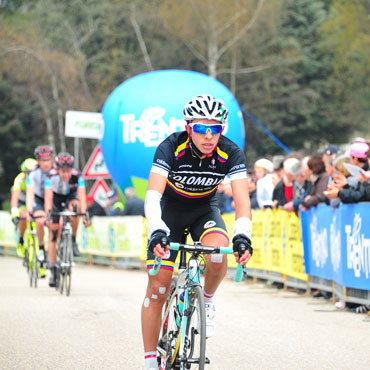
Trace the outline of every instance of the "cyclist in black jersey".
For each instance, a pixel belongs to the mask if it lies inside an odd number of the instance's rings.
[[[222,246],[229,246],[229,239],[225,225],[217,205],[216,190],[227,174],[230,178],[235,202],[235,216],[233,246],[236,259],[242,265],[247,263],[253,252],[251,245],[251,215],[246,166],[244,153],[236,144],[222,135],[227,123],[228,111],[223,102],[209,95],[201,95],[193,98],[185,106],[183,113],[186,124],[186,130],[171,135],[161,143],[157,149],[150,174],[145,203],[145,212],[148,223],[148,236],[147,269],[152,267],[155,256],[163,259],[159,273],[154,276],[150,276],[142,309],[142,330],[145,354],[145,369],[157,370],[156,349],[159,334],[162,309],[170,283],[177,253],[168,250],[170,241],[180,242],[185,229],[188,229],[194,241],[202,241],[205,245]],[[213,335],[215,328],[213,296],[227,271],[227,258],[221,255],[207,256],[204,290],[206,310],[206,337]],[[244,256],[238,256],[239,244],[245,244],[248,248]],[[167,243],[166,250],[162,249],[160,242],[164,237]]]
[[[75,209],[80,212],[85,213],[87,208],[86,199],[86,192],[84,178],[80,172],[73,168],[74,162],[74,157],[70,154],[66,152],[60,152],[55,159],[55,168],[51,170],[49,179],[45,182],[45,212],[48,214],[51,210],[55,212],[62,212],[66,206],[71,212]],[[59,227],[59,216],[52,217],[52,222],[50,226],[48,251],[49,263],[51,274],[49,282],[50,287],[56,286],[56,244]],[[74,256],[80,255],[76,241],[76,236],[79,223],[79,217],[71,217],[72,237],[72,247]],[[84,215],[83,221],[87,227],[89,223]]]

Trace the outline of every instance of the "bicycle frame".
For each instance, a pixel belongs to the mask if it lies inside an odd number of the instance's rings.
[[[57,269],[59,266],[59,270],[57,273],[57,280],[56,289],[60,288],[59,289],[60,293],[63,294],[64,283],[65,287],[66,295],[69,296],[71,287],[71,277],[73,262],[73,251],[71,243],[72,231],[71,221],[71,217],[78,216],[82,216],[86,215],[88,218],[88,213],[73,212],[66,209],[61,212],[51,212],[48,217],[55,216],[61,216],[63,219],[63,223],[57,255]]]
[[[183,307],[180,306],[179,299],[177,303],[177,310],[179,318],[176,347],[172,360],[172,365],[178,355],[180,370],[184,370],[188,368],[189,364],[193,363],[195,364],[200,362],[207,363],[210,361],[205,357],[205,339],[203,339],[203,347],[204,353],[200,355],[202,359],[189,359],[186,352],[188,342],[193,345],[192,338],[188,338],[187,328],[194,312],[194,307],[192,307],[189,299],[190,293],[194,294],[197,289],[203,289],[200,282],[201,268],[200,254],[204,255],[217,253],[224,254],[234,254],[233,249],[226,247],[208,247],[204,246],[200,243],[196,243],[191,245],[176,243],[170,243],[170,249],[174,251],[180,251],[180,255],[179,272],[175,289],[172,293],[171,299],[163,315],[161,328],[165,326],[165,322],[168,318],[169,312],[173,306],[173,301],[176,297],[180,298],[181,293],[184,292],[184,298]],[[161,260],[156,258],[154,266],[149,272],[150,276],[158,273]],[[186,253],[192,253],[188,263],[186,260]],[[159,346],[158,350],[162,355],[166,356],[168,354],[161,351]],[[194,347],[191,347],[191,356],[193,353]],[[240,266],[241,274],[241,281],[243,270]],[[165,356],[164,360],[167,361]]]

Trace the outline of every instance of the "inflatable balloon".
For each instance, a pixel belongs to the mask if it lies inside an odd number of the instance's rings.
[[[243,149],[244,145],[244,124],[240,107],[233,95],[225,86],[218,81],[206,75],[197,72],[178,70],[164,70],[145,73],[134,77],[122,83],[110,94],[103,107],[104,133],[100,143],[106,165],[115,183],[122,189],[133,184],[142,182],[148,178],[156,148],[171,133],[184,130],[185,122],[182,118],[182,111],[186,103],[194,96],[206,93],[222,99],[229,110],[229,123],[225,135],[232,140]]]

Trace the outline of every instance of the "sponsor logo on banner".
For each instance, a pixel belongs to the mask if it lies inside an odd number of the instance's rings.
[[[360,214],[356,213],[353,221],[353,225],[345,225],[345,229],[347,245],[347,268],[354,271],[354,275],[358,278],[362,275],[369,279],[370,274],[370,238],[365,238],[364,234],[360,232],[362,224],[362,219]]]
[[[333,271],[338,271],[341,263],[341,234],[339,229],[337,228],[336,224],[336,215],[334,215],[333,220],[330,226],[330,244],[331,260],[333,267]]]
[[[310,225],[311,236],[312,250],[312,257],[315,262],[316,267],[322,267],[325,265],[328,258],[328,239],[327,230],[323,229],[320,233],[318,230],[318,221],[317,216],[318,215],[314,214],[312,221]]]
[[[168,136],[174,132],[183,130],[185,124],[184,120],[171,117],[168,124],[163,118],[166,112],[166,109],[161,107],[149,107],[144,109],[140,117],[136,119],[135,114],[123,114],[119,117],[123,125],[123,143],[128,143],[133,144],[139,141],[143,143],[147,147],[156,147]]]

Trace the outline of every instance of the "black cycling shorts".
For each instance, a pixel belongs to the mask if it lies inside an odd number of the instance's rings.
[[[36,194],[35,196],[34,201],[33,214],[36,211],[44,211],[44,199],[39,197]]]
[[[73,193],[66,195],[64,195],[54,194],[53,201],[53,205],[52,212],[61,212],[68,208],[69,203],[73,200],[78,199],[77,195],[77,191]],[[55,224],[59,223],[59,216],[53,216],[53,223]]]
[[[203,205],[201,204],[196,206],[192,205],[187,205],[172,201],[162,197],[161,203],[162,213],[162,218],[170,230],[170,240],[173,242],[183,242],[183,236],[186,229],[188,229],[193,241],[202,241],[205,236],[211,233],[219,233],[225,236],[229,239],[226,227],[217,204],[216,198],[209,203]],[[167,259],[163,259],[160,268],[168,270],[173,270],[178,251],[170,251],[170,255]],[[155,257],[154,254],[147,250],[147,270],[153,267]]]

